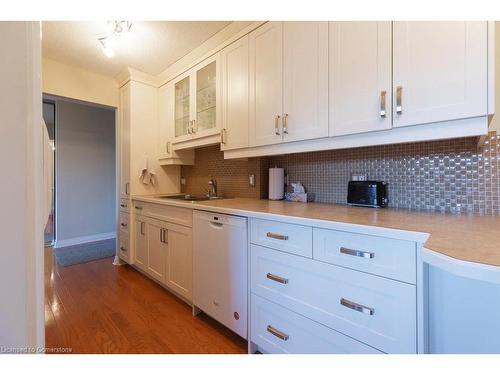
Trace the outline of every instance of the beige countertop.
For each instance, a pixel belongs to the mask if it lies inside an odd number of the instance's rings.
[[[390,235],[394,237],[405,238],[424,243],[424,247],[434,251],[460,260],[485,264],[496,266],[500,266],[500,216],[469,214],[447,214],[401,209],[374,209],[334,204],[286,202],[243,198],[225,199],[192,203],[153,197],[141,197],[137,196],[132,199],[196,209],[211,210],[222,213],[239,214],[245,216],[280,219],[286,218],[293,222],[304,221],[305,225],[317,225],[329,227],[329,224],[340,226],[345,224],[358,226],[357,231],[368,234],[385,235],[379,229],[389,230]]]

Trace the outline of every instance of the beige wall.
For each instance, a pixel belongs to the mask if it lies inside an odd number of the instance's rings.
[[[114,78],[94,73],[77,67],[71,66],[65,64],[51,59],[43,58],[42,63],[42,75],[43,93],[54,95],[115,107],[119,106],[119,90],[118,85]]]

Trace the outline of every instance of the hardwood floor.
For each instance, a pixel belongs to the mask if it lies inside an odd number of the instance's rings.
[[[71,348],[72,353],[199,353],[247,353],[246,341],[204,314],[193,317],[189,306],[170,293],[129,266],[113,266],[111,257],[83,264],[66,267],[59,266],[53,258],[51,249],[46,249],[45,262],[45,302],[46,348]]]

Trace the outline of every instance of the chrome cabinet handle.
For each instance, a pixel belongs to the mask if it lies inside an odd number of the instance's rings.
[[[193,129],[192,131],[194,135],[197,131],[198,131],[197,126],[196,120],[193,120]]]
[[[398,115],[402,114],[402,86],[397,86],[396,91],[396,112]]]
[[[128,181],[125,185],[125,194],[128,195],[129,195],[129,185]]]
[[[140,234],[142,235],[146,234],[144,232],[144,224],[145,224],[144,222],[140,222]]]
[[[288,116],[290,116],[286,113],[284,114],[283,123],[283,132],[284,134],[288,134]]]
[[[163,228],[161,228],[160,231],[160,242],[166,244],[168,243],[167,230]]]
[[[288,279],[269,273],[267,273],[266,277],[271,280],[275,281],[282,284],[288,284]]]
[[[270,325],[267,326],[267,331],[280,339],[284,341],[286,341],[289,339],[289,335],[286,334],[273,327]]]
[[[275,120],[275,135],[281,135],[279,127],[279,121],[281,117],[280,115],[276,115]]]
[[[340,250],[341,253],[349,255],[354,256],[373,259],[374,258],[374,254],[373,252],[369,252],[352,249],[341,247]]]
[[[384,90],[382,90],[380,96],[380,116],[383,118],[385,118],[387,114],[386,111],[386,91]]]
[[[170,142],[169,140],[166,144],[166,150],[167,154],[170,154]]]
[[[224,144],[225,145],[227,141],[227,131],[224,127],[221,131],[221,144]]]
[[[374,308],[368,307],[351,301],[341,297],[340,304],[350,309],[369,315],[374,315]]]
[[[127,250],[127,249],[121,246],[120,249],[122,251],[126,252]]]
[[[286,235],[279,234],[271,232],[267,232],[266,235],[267,237],[279,240],[288,240],[288,236]]]

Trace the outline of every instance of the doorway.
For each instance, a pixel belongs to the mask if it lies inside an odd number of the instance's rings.
[[[56,177],[55,162],[55,124],[56,112],[55,103],[56,102],[44,99],[43,102],[43,117],[48,133],[53,155],[51,168],[52,170],[52,178],[50,182],[50,185],[52,200],[51,208],[49,216],[44,232],[44,242],[45,246],[53,246],[56,238],[56,224],[55,226],[56,219],[55,217],[56,213],[55,206],[56,202],[55,195],[55,181]]]

